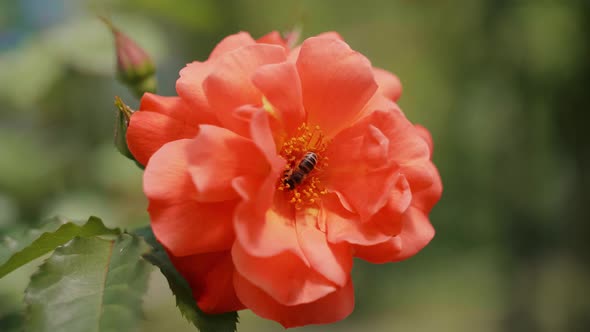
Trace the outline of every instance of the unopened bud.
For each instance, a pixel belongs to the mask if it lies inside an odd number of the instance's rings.
[[[115,41],[117,68],[117,73],[119,80],[130,88],[137,97],[141,97],[146,92],[156,93],[156,87],[155,67],[148,53],[144,50],[134,41],[113,25],[111,21],[103,17],[100,17],[112,31]]]
[[[135,111],[133,110],[127,105],[116,95],[114,103],[117,109],[116,116],[114,143],[119,152],[125,156],[130,159],[135,160],[135,159],[129,150],[127,145],[126,136],[127,130],[131,116]]]

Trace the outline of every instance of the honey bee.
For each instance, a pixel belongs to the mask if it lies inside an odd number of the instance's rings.
[[[317,154],[313,152],[307,152],[304,156],[298,163],[296,167],[292,169],[286,171],[283,183],[290,190],[294,190],[295,186],[299,185],[308,174],[313,170],[316,165],[318,158]]]

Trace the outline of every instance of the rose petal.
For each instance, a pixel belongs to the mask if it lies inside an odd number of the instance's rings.
[[[409,183],[407,181],[404,175],[399,174],[395,186],[391,192],[388,201],[383,208],[372,217],[371,221],[385,234],[391,236],[399,234],[401,232],[403,221],[402,219],[404,214],[410,206],[413,198]]]
[[[318,225],[319,211],[316,209],[307,209],[298,212],[296,218],[296,228],[299,244],[311,267],[328,279],[340,286],[344,286],[348,281],[352,265],[352,256],[350,246],[345,243],[329,243],[326,237],[326,233],[319,230]]]
[[[417,132],[415,128],[407,119],[399,109],[392,109],[385,112],[375,112],[376,119],[391,115],[393,121],[389,121],[387,126],[383,127],[383,132],[386,133],[386,136],[391,138],[392,142],[389,147],[392,155],[400,165],[410,164],[423,161],[429,159],[430,152],[428,146],[424,140]]]
[[[180,76],[176,83],[176,90],[179,95],[196,115],[200,123],[213,124],[218,124],[218,121],[214,113],[209,106],[203,87],[203,82],[212,70],[213,66],[210,61],[203,62],[195,61],[188,64],[179,72]]]
[[[216,60],[215,67],[204,82],[204,89],[208,99],[209,105],[214,109],[220,123],[226,128],[233,130],[242,135],[247,136],[248,133],[243,131],[243,127],[236,121],[233,110],[241,106],[246,105],[262,106],[262,95],[252,83],[251,80],[253,73],[262,65],[281,62],[286,59],[285,50],[281,47],[275,45],[263,44],[257,44],[243,47],[223,55]]]
[[[434,236],[435,232],[426,215],[421,211],[414,207],[410,207],[404,215],[402,223],[402,230],[400,234],[389,241],[373,246],[355,246],[355,256],[366,260],[373,263],[380,263],[400,261],[408,258],[416,254],[428,244]]]
[[[157,239],[176,256],[191,255],[209,251],[229,249],[234,241],[232,222],[233,211],[236,204],[235,200],[218,203],[204,204],[194,200],[197,194],[188,171],[188,162],[192,140],[184,139],[168,143],[154,154],[144,173],[144,191],[150,202],[148,210],[150,214],[152,228]]]
[[[404,174],[410,185],[412,192],[418,192],[426,189],[432,186],[435,180],[436,173],[436,169],[432,168],[429,164],[432,163],[428,160],[422,160],[417,162],[408,162],[400,167],[400,172]]]
[[[398,167],[391,156],[390,149],[392,137],[385,134],[382,127],[386,129],[393,121],[393,116],[385,111],[374,114],[358,122],[353,126],[342,131],[335,137],[326,152],[330,164],[325,170],[326,185],[329,190],[338,192],[345,200],[360,216],[363,222],[368,220],[386,204],[398,174]]]
[[[287,43],[286,41],[281,35],[278,31],[273,31],[256,40],[257,43],[273,44],[287,48]]]
[[[291,251],[305,260],[304,256],[299,249],[294,224],[295,217],[293,206],[286,201],[283,193],[277,193],[276,187],[278,179],[284,170],[285,160],[277,155],[268,122],[268,116],[265,111],[254,115],[251,122],[251,130],[250,134],[253,142],[264,155],[270,167],[269,173],[257,178],[237,178],[232,183],[233,188],[241,197],[242,201],[236,210],[234,221],[238,242],[252,255],[262,257],[272,256],[284,251]]]
[[[402,112],[397,104],[380,93],[375,93],[372,97],[367,103],[364,108],[361,112],[359,119],[361,119],[375,111],[391,111],[395,110],[396,113],[402,114]]]
[[[301,50],[301,45],[300,45],[293,48],[292,49],[288,56],[288,62],[294,63],[298,60],[299,54]],[[345,41],[344,40],[341,35],[336,32],[326,32],[320,34],[315,37],[318,37],[332,39],[343,41]]]
[[[246,176],[256,177],[265,175],[270,167],[261,152],[251,141],[224,128],[207,125],[202,125],[199,134],[191,141],[188,170],[197,189],[198,195],[196,199],[203,202],[221,201],[236,198],[239,196],[232,187],[232,180],[239,177]]]
[[[420,125],[415,125],[416,132],[427,144],[429,148],[430,152],[430,158],[432,158],[433,148],[433,142],[431,134],[426,128]]]
[[[232,226],[232,213],[236,205],[236,201],[230,201],[218,203],[200,203],[192,201],[187,201],[182,203],[172,205],[150,202],[148,210],[150,216],[152,228],[157,239],[176,256],[183,256],[222,250],[229,250],[235,238]]]
[[[326,38],[331,39],[337,40],[344,41],[343,37],[338,33],[333,31],[327,31],[329,32],[324,32],[317,35],[316,37]]]
[[[402,230],[399,236],[402,242],[401,250],[393,259],[393,261],[400,261],[408,258],[414,255],[424,248],[432,239],[435,235],[435,231],[428,218],[423,212],[416,208],[410,207],[404,216]]]
[[[428,165],[430,158],[430,149],[427,143],[414,127],[397,107],[386,111],[376,111],[370,114],[359,122],[362,123],[367,121],[377,126],[381,131],[385,137],[389,138],[389,142],[388,149],[391,160],[400,167],[399,171],[403,174],[410,185],[412,192],[422,190],[432,185],[434,175]]]
[[[327,228],[327,237],[329,242],[334,243],[346,242],[352,244],[358,244],[368,246],[384,242],[389,240],[392,236],[383,232],[381,228],[374,222],[361,222],[360,218],[357,213],[352,213],[344,208],[335,194],[331,194],[322,199],[323,214],[326,220]]]
[[[232,248],[232,256],[235,268],[238,273],[250,282],[261,289],[276,301],[284,305],[294,305],[312,302],[317,300],[335,291],[337,288],[335,284],[325,278],[316,271],[310,268],[296,255],[289,251],[285,251],[277,255],[269,257],[256,257],[249,254],[237,241]]]
[[[238,273],[234,273],[234,285],[238,296],[244,304],[256,314],[267,319],[275,320],[287,328],[313,324],[325,324],[335,322],[345,318],[354,310],[354,291],[352,285],[352,281],[350,281],[343,287],[313,302],[309,303],[291,306],[283,305],[276,301],[261,289],[257,287],[244,278]]]
[[[282,125],[287,136],[292,135],[299,126],[303,123],[305,115],[302,102],[301,85],[296,67],[293,63],[283,62],[284,63],[266,65],[259,68],[255,73],[252,79],[253,83],[260,91],[272,106],[274,114]]]
[[[285,252],[289,252],[298,257],[306,265],[310,265],[300,248],[295,227],[295,213],[293,205],[287,202],[286,196],[282,197],[281,193],[274,195],[276,178],[263,184],[243,179],[235,179],[234,186],[243,200],[236,209],[234,220],[234,226],[237,236],[237,241],[248,254],[258,257],[270,257]]]
[[[385,263],[392,262],[396,256],[401,250],[402,242],[401,238],[397,237],[394,237],[389,240],[375,245],[369,246],[356,245],[354,248],[354,256],[374,264],[380,264]]]
[[[267,112],[261,111],[262,112],[257,112],[251,117],[250,126],[250,136],[253,142],[260,150],[264,155],[269,164],[272,165],[272,169],[277,171],[282,170],[285,164],[284,159],[277,154],[275,143],[273,139],[273,135],[269,121],[269,116]]]
[[[326,136],[331,137],[343,128],[351,124],[357,117],[367,102],[378,88],[374,79],[371,64],[365,57],[354,51],[344,42],[333,38],[313,37],[306,40],[302,45],[296,64],[301,81],[304,107],[307,113],[308,125],[319,125]]]
[[[202,123],[214,124],[218,124],[217,118],[214,112],[210,107],[204,91],[203,84],[204,80],[210,75],[220,57],[225,54],[245,46],[257,44],[248,33],[242,32],[227,37],[220,42],[213,51],[208,61],[202,62],[196,61],[189,64],[180,71],[180,77],[177,82],[176,87],[177,93],[198,113]]]
[[[442,184],[440,176],[438,171],[434,165],[430,162],[425,165],[430,169],[429,173],[432,174],[432,184],[428,187],[424,189],[417,191],[413,193],[412,202],[411,204],[421,210],[426,214],[430,212],[436,203],[440,200],[442,193]]]
[[[188,107],[180,97],[172,97],[162,96],[150,93],[146,93],[141,97],[139,111],[154,112],[177,119],[178,121],[189,122],[194,125],[199,123],[195,121],[197,114]]]
[[[231,259],[231,255],[229,251],[225,251],[180,257],[169,255],[170,259],[175,267],[188,282],[192,290],[193,297],[195,298],[200,309],[206,313],[211,314],[216,314],[244,309],[246,308],[239,300],[236,295],[233,284],[234,267]]]
[[[225,54],[235,50],[242,47],[256,44],[256,41],[252,38],[250,34],[246,32],[240,32],[226,37],[220,42],[216,46],[211,53],[209,59],[215,59]]]
[[[190,148],[192,141],[189,139],[181,139],[166,144],[154,154],[143,175],[143,189],[148,199],[166,202],[173,204],[179,203],[193,199],[196,195],[196,191],[188,170],[189,163],[188,161]]]
[[[381,94],[393,101],[397,101],[400,97],[402,92],[402,86],[400,81],[398,77],[387,71],[379,68],[373,68],[374,77],[378,85],[378,89],[377,93]]]
[[[146,165],[151,156],[161,147],[165,144],[178,139],[194,137],[197,133],[200,120],[195,117],[194,114],[179,97],[164,97],[147,93],[142,98],[140,109],[132,115],[126,134],[128,147],[135,158],[141,164]]]

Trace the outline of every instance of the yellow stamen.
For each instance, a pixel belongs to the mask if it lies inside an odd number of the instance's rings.
[[[288,162],[285,168],[285,176],[280,179],[276,187],[285,194],[288,201],[294,205],[299,210],[307,206],[318,204],[320,196],[327,194],[327,190],[322,185],[320,179],[323,171],[327,166],[327,157],[323,156],[328,144],[319,126],[310,127],[305,124],[301,124],[297,129],[296,135],[284,141],[279,152],[282,157]],[[293,171],[297,171],[302,158],[309,152],[313,152],[317,157],[317,161],[315,167],[303,177],[302,181],[293,188],[284,181]]]

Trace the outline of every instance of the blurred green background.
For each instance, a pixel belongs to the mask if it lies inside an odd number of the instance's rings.
[[[339,31],[353,48],[367,55],[375,65],[398,74],[405,89],[399,104],[413,122],[425,125],[433,134],[435,145],[434,161],[441,171],[445,192],[430,217],[438,233],[432,243],[414,258],[398,264],[372,265],[355,262],[356,310],[348,319],[334,325],[304,328],[300,331],[581,331],[590,331],[590,149],[586,131],[590,118],[590,4],[589,0],[533,1],[483,0],[281,1],[213,0],[12,0],[0,2],[0,228],[11,224],[32,225],[55,214],[81,219],[91,214],[101,216],[108,225],[130,228],[147,223],[146,202],[141,191],[141,171],[111,147],[114,122],[113,96],[119,95],[134,107],[138,103],[114,78],[113,40],[108,30],[95,16],[106,15],[154,56],[158,65],[159,93],[172,96],[179,69],[192,60],[205,58],[217,42],[227,35],[244,29],[257,38],[273,29],[286,30],[302,22],[304,37],[331,30]],[[173,299],[162,276],[154,272],[144,306],[146,313],[145,331],[194,331],[174,309]],[[35,266],[28,266],[0,282],[0,316],[22,307],[22,292]],[[243,311],[239,331],[279,331],[282,327]]]

